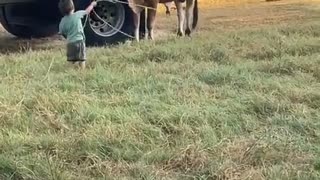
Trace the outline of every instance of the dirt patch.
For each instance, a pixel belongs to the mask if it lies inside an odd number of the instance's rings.
[[[304,20],[309,17],[307,8],[308,9],[315,3],[311,1],[278,1],[272,2],[258,1],[246,1],[213,1],[217,3],[209,3],[199,2],[201,7],[199,24],[196,32],[211,32],[217,30],[233,30],[248,27],[257,27],[266,25],[283,23],[284,24],[299,20]],[[175,32],[177,19],[176,16],[176,10],[169,17],[161,14],[158,17],[158,21],[156,25],[156,34],[158,37],[162,37],[168,34]]]

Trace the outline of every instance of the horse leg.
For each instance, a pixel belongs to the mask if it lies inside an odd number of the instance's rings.
[[[170,8],[168,3],[165,3],[164,5],[166,9],[166,15],[169,16],[170,16]]]
[[[165,4],[166,10],[166,15],[169,16],[170,16],[170,10],[168,6],[166,5]]]
[[[142,13],[138,12],[137,13],[135,12],[133,13],[134,29],[134,36],[137,42],[139,42],[139,37],[140,39],[139,35],[140,27],[140,14]]]
[[[157,6],[152,7],[155,8],[155,9],[150,9],[148,11],[147,23],[148,35],[149,39],[153,40],[154,38],[154,31],[153,33],[156,17],[156,10],[155,10],[157,7]]]
[[[177,9],[178,23],[178,30],[177,35],[179,36],[183,36],[184,34],[184,26],[185,16],[183,7],[183,3],[178,0],[175,0],[175,4]]]
[[[141,13],[140,18],[140,33],[139,31],[140,35],[140,39],[145,38],[145,37],[147,33],[146,28],[145,29],[146,25],[145,22],[146,24],[145,17],[145,11],[144,9]]]
[[[186,17],[187,27],[185,33],[188,36],[192,35],[191,34],[192,27],[193,21],[193,14],[194,4],[194,0],[186,0]]]

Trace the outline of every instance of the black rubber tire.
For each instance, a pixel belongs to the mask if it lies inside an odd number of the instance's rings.
[[[17,4],[19,5],[7,5],[0,7],[0,22],[4,28],[6,30],[11,34],[18,37],[23,38],[33,38],[31,37],[38,38],[52,36],[58,32],[58,24],[57,22],[53,23],[49,23],[41,24],[39,20],[39,24],[21,25],[17,25],[9,23],[12,16],[12,13],[11,13],[13,9],[20,6],[21,9],[21,4]],[[37,19],[35,17],[34,22],[37,22]]]
[[[117,44],[125,41],[126,40],[131,39],[131,38],[119,32],[118,32],[112,36],[106,37],[96,34],[91,28],[88,21],[87,20],[84,30],[86,38],[86,44],[89,46],[93,46],[110,45]],[[121,31],[132,36],[133,32],[133,17],[132,15],[133,11],[126,4],[122,4],[120,5],[124,6],[125,12],[125,18],[122,28],[121,26]]]

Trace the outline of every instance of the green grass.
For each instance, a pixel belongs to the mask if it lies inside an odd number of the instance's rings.
[[[248,179],[269,179],[308,180],[320,178],[320,43],[320,26],[318,18],[298,25],[276,26],[259,29],[244,29],[237,31],[204,33],[196,35],[191,39],[185,38],[179,39],[172,37],[166,40],[158,40],[154,42],[128,43],[113,48],[89,48],[88,53],[88,69],[83,72],[66,67],[63,46],[54,49],[29,51],[21,53],[0,54],[0,179],[128,179],[225,179],[229,178]]]

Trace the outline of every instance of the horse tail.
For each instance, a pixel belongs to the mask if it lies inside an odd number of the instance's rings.
[[[195,2],[193,12],[193,19],[192,26],[193,30],[197,25],[198,21],[198,0],[195,0]]]

